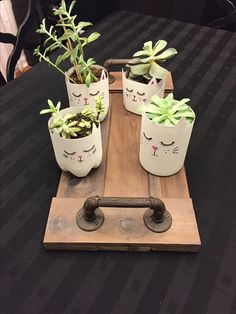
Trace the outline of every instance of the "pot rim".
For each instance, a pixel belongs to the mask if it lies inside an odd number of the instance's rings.
[[[134,82],[139,85],[142,86],[148,86],[149,83],[153,78],[147,83],[138,82],[134,80],[132,80],[126,77],[126,72],[128,71],[124,71],[123,67],[122,69],[122,77],[129,81]],[[167,75],[162,79],[161,78],[159,82],[156,83],[159,84],[165,84]]]
[[[66,141],[73,140],[73,142],[82,141],[86,140],[93,136],[94,134],[95,133],[100,131],[100,121],[98,121],[98,128],[94,122],[93,121],[92,132],[91,134],[81,138],[75,138],[65,139],[60,136],[59,133],[55,132],[51,129],[49,129],[50,122],[53,117],[50,117],[48,121],[48,129],[51,134],[57,136],[62,141]],[[60,113],[64,111],[70,111],[70,110],[75,111],[77,108],[79,114],[81,112],[81,108],[77,107],[67,107],[69,108],[65,108],[59,111]],[[68,113],[70,112],[66,112]]]
[[[69,82],[71,81],[68,78],[68,77],[72,72],[73,70],[74,72],[74,67],[69,68],[66,72],[65,70],[65,78],[67,82],[68,83],[72,85],[85,86],[87,85],[85,83],[83,84]],[[103,66],[95,64],[96,65],[92,65],[92,67],[96,68],[100,68],[100,69],[104,70],[106,77],[107,81],[109,76],[108,73],[108,72]],[[94,84],[95,84],[100,82],[100,79],[98,82],[94,82],[89,85]]]

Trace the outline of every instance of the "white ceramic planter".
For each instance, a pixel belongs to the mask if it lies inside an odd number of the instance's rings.
[[[100,124],[97,128],[94,124],[92,134],[83,138],[73,139],[64,139],[54,130],[49,130],[56,159],[59,166],[63,171],[68,171],[78,177],[84,177],[89,173],[92,168],[97,168],[101,164],[102,158],[102,146]],[[80,111],[79,108],[74,107],[72,108],[67,108],[60,111],[63,116],[69,113],[77,113]],[[50,124],[52,117],[49,121],[48,126]]]
[[[137,109],[144,103],[148,102],[150,98],[154,95],[158,95],[161,98],[165,97],[164,96],[165,87],[166,83],[166,78],[163,79],[159,82],[158,83],[154,77],[148,84],[141,83],[126,78],[126,74],[123,70],[122,72],[123,90],[123,102],[126,109],[131,112],[141,115],[141,112]]]
[[[102,74],[99,82],[92,82],[88,88],[85,84],[75,84],[70,82],[68,78],[73,72],[73,68],[70,68],[65,74],[65,78],[68,95],[69,101],[69,105],[72,107],[79,107],[81,112],[85,105],[89,104],[93,108],[95,108],[95,103],[94,96],[99,96],[103,97],[105,110],[100,116],[100,121],[103,121],[108,111],[109,105],[109,90],[108,73],[103,67],[96,65],[95,67],[102,69]]]
[[[167,176],[172,175],[179,171],[183,167],[186,154],[194,122],[194,121],[189,125],[183,117],[177,125],[172,127],[166,126],[152,122],[146,115],[144,112],[142,115],[140,142],[140,152],[139,156],[140,162],[144,169],[148,171],[149,173],[160,176]]]

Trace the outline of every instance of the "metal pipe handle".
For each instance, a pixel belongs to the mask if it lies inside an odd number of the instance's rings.
[[[104,63],[103,65],[105,69],[109,72],[110,70],[110,66],[120,65],[124,65],[128,63],[131,59],[115,59],[109,58],[111,59],[107,59]]]
[[[166,230],[170,227],[171,223],[171,218],[170,214],[166,211],[165,204],[159,198],[149,197],[145,198],[117,197],[103,197],[96,196],[92,197],[89,197],[85,202],[83,206],[77,214],[76,217],[77,224],[82,230],[90,231],[98,229],[103,223],[104,219],[104,215],[99,207],[108,207],[139,208],[148,207],[148,210],[144,214],[144,221],[146,226],[153,231],[158,232],[162,232]],[[155,228],[151,226],[149,226],[154,224]],[[165,230],[163,230],[163,225],[164,227]],[[156,226],[159,225],[159,227]]]
[[[109,75],[109,84],[113,83],[115,80],[114,76],[110,75],[110,68],[111,66],[120,65],[124,65],[128,63],[131,59],[114,59],[110,58],[112,59],[107,59],[104,63],[103,65],[104,67],[107,71]]]

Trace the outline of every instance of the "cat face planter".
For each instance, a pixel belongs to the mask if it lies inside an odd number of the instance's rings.
[[[100,124],[97,128],[93,123],[93,129],[92,134],[83,138],[64,139],[54,130],[49,130],[56,159],[59,166],[63,171],[68,171],[78,177],[84,177],[89,173],[92,168],[97,168],[101,164],[102,158],[102,144],[101,137]],[[61,114],[63,115],[70,113],[79,113],[79,108],[74,107],[61,110]],[[52,117],[49,121],[48,126],[50,124]]]
[[[165,87],[166,83],[166,78],[162,79],[158,83],[154,77],[148,84],[141,83],[126,78],[126,74],[123,70],[122,72],[123,90],[123,102],[126,109],[131,112],[141,115],[141,112],[137,109],[144,103],[148,102],[150,98],[154,95],[158,95],[161,98],[165,97],[164,96]]]
[[[186,154],[192,130],[194,121],[190,124],[186,122],[185,118],[182,118],[177,125],[172,127],[166,126],[152,122],[146,115],[144,112],[142,115],[140,142],[140,152],[139,156],[140,162],[144,169],[148,171],[149,173],[160,176],[167,176],[172,175],[179,171],[183,167]]]
[[[87,88],[86,84],[75,84],[70,81],[68,77],[74,72],[73,68],[69,69],[65,74],[65,78],[68,95],[69,101],[69,105],[72,107],[77,107],[82,111],[85,105],[89,104],[93,108],[95,108],[95,103],[94,96],[99,96],[103,97],[105,111],[100,115],[100,121],[103,121],[108,111],[109,105],[109,91],[108,72],[102,67],[97,65],[93,67],[102,68],[102,72],[101,76],[100,81],[92,83]]]

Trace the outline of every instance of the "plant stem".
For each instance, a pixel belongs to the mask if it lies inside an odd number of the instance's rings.
[[[69,20],[70,20],[72,29],[74,30],[72,31],[78,34],[77,40],[79,45],[79,47],[80,55],[81,55],[84,61],[84,56],[83,49],[80,39],[79,35],[76,28],[74,21],[70,14],[67,12],[65,12],[66,15]]]
[[[83,79],[79,70],[79,66],[76,60],[74,62],[73,61],[74,69],[79,80],[83,85]],[[70,39],[68,37],[67,41],[67,45],[68,49],[70,49],[72,52],[73,48],[73,47]],[[62,22],[64,32],[66,33],[66,28],[64,24],[64,22],[62,16],[63,15],[59,15],[59,16],[61,20],[61,24]]]
[[[47,29],[45,29],[45,34],[49,36],[49,38],[51,38],[54,42],[58,42],[58,40],[53,37],[55,36],[52,36],[50,32],[47,31]],[[68,51],[68,47],[67,47],[60,42],[60,47],[63,48],[67,51]]]
[[[49,64],[55,68],[64,76],[65,76],[65,73],[58,67],[52,62],[51,61],[50,59],[45,57],[44,55],[40,53],[40,50],[39,53],[38,53],[40,57],[41,58]],[[68,76],[68,78],[73,82],[71,83],[76,83],[73,79]]]

